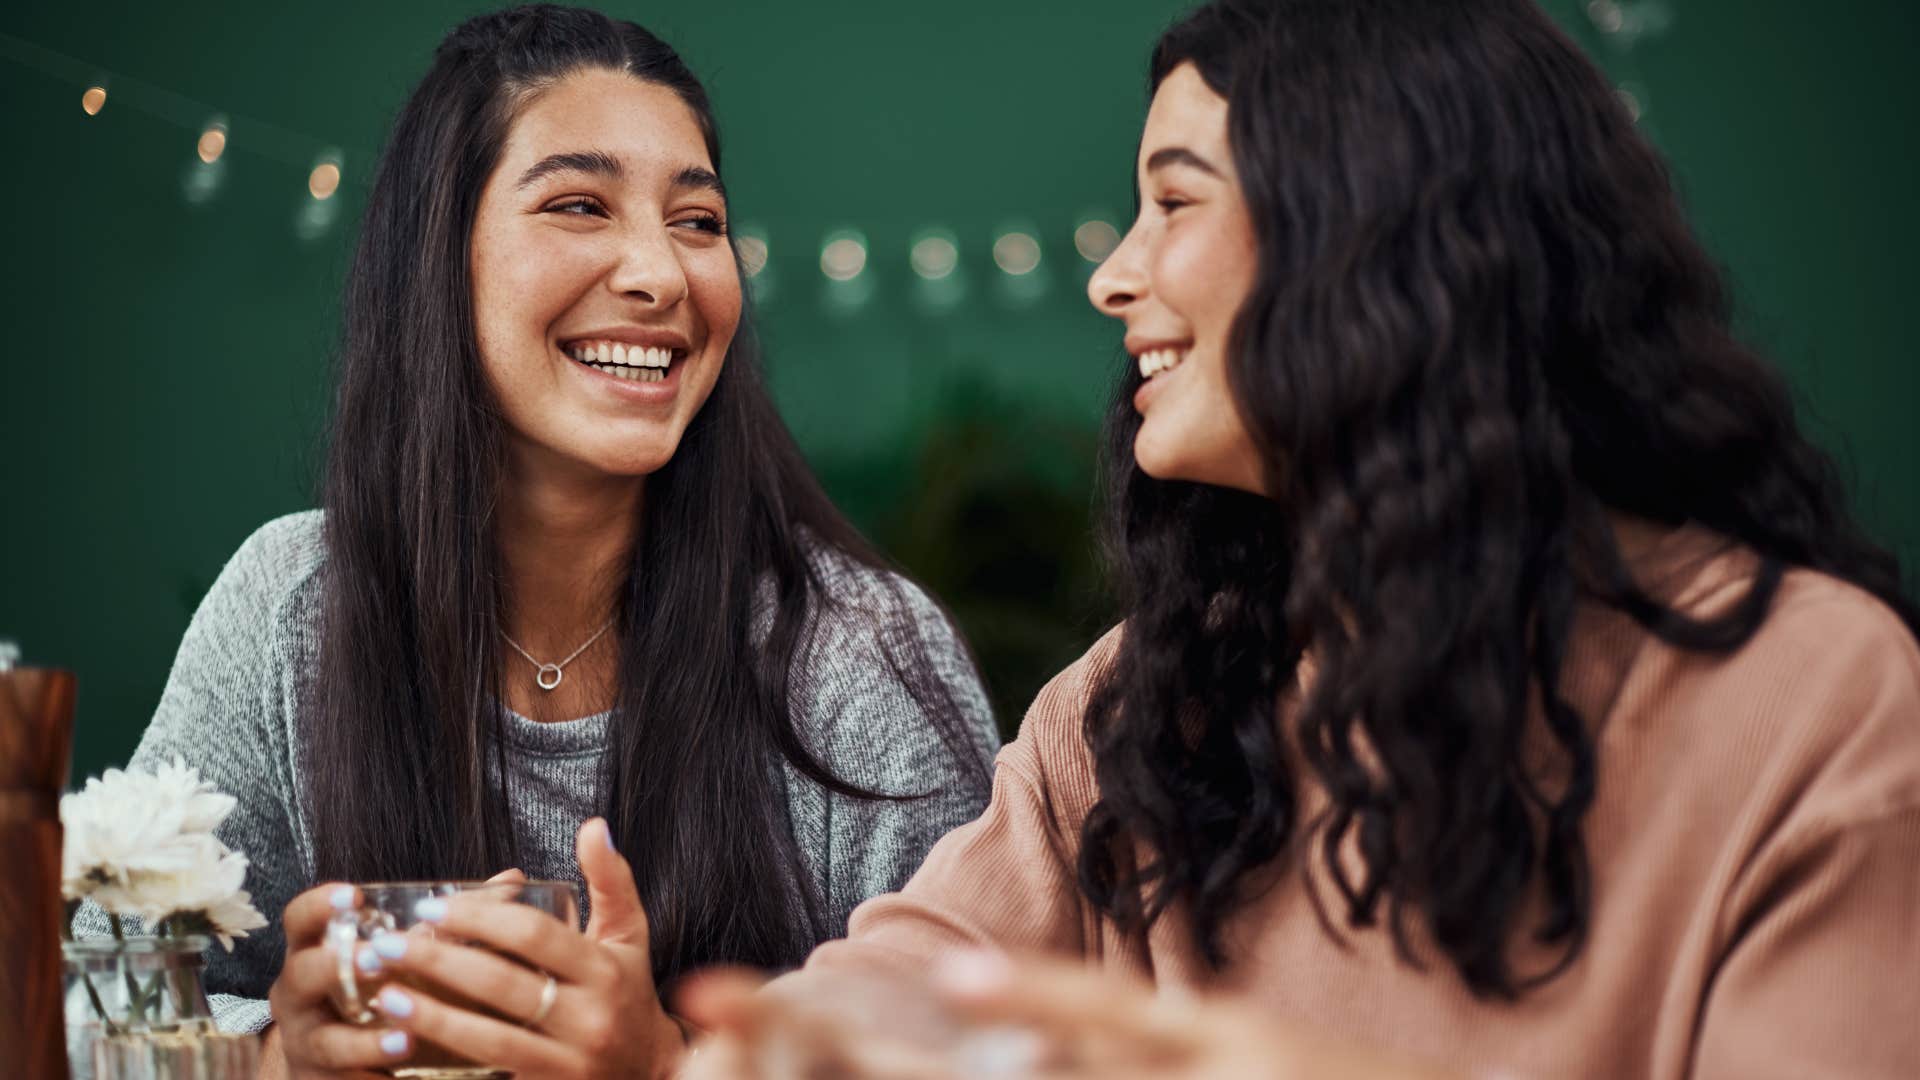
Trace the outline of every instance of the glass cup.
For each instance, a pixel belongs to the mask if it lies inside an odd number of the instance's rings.
[[[420,918],[417,910],[422,900],[434,899],[528,904],[572,927],[579,928],[579,892],[573,883],[545,881],[497,882],[407,882],[360,884],[360,906],[336,913],[329,923],[326,940],[337,956],[338,977],[333,996],[335,1007],[349,1022],[366,1026],[382,1020],[371,1004],[382,987],[395,981],[455,1007],[518,1024],[524,1018],[508,1016],[456,989],[436,984],[411,974],[383,971],[370,974],[355,966],[356,953],[379,934],[392,933],[433,936],[440,932],[435,925]],[[421,1080],[507,1080],[511,1072],[462,1057],[448,1049],[417,1041],[411,1059],[388,1070],[394,1077]]]

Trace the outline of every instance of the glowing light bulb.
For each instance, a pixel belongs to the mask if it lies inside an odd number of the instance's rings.
[[[331,161],[324,161],[314,167],[309,176],[309,191],[314,200],[325,200],[331,198],[338,190],[341,179],[341,171],[339,165]]]
[[[1041,250],[1038,241],[1028,233],[1017,231],[1003,233],[994,243],[993,256],[996,263],[1003,272],[1015,276],[1022,276],[1030,273],[1038,267],[1041,257]]]
[[[223,123],[216,121],[207,126],[197,140],[196,151],[200,160],[205,163],[211,165],[220,159],[227,145],[226,127]]]
[[[858,277],[866,267],[868,252],[864,239],[858,233],[841,233],[829,238],[822,248],[820,262],[822,273],[835,282],[848,282]]]
[[[99,114],[104,107],[107,99],[107,91],[103,86],[94,85],[85,90],[82,99],[82,106],[85,113],[90,116]]]
[[[1618,97],[1631,119],[1636,123],[1642,118],[1644,107],[1639,97],[1630,89],[1621,86],[1616,92]]]
[[[1100,219],[1090,219],[1079,225],[1074,234],[1074,242],[1077,251],[1086,261],[1097,264],[1103,262],[1118,246],[1121,238],[1119,232],[1112,224]]]
[[[910,253],[910,262],[913,270],[922,279],[934,281],[946,278],[957,268],[959,256],[957,244],[948,234],[934,233],[922,237],[913,244]]]
[[[736,237],[736,247],[745,275],[750,278],[758,276],[766,266],[770,255],[769,243],[765,237],[758,234],[744,231]]]
[[[1594,25],[1604,33],[1617,34],[1626,27],[1626,14],[1617,0],[1591,0],[1587,7],[1587,12]]]

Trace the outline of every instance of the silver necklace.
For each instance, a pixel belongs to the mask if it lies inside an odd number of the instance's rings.
[[[583,653],[612,627],[614,621],[610,619],[585,642],[566,657],[556,663],[545,663],[532,656],[502,629],[501,634],[509,645],[537,669],[535,683],[544,691],[552,691],[562,683],[564,667]]]

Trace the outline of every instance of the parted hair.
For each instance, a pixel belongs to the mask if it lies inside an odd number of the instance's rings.
[[[488,875],[517,863],[518,846],[502,785],[507,747],[497,689],[501,662],[502,566],[492,530],[503,474],[505,423],[479,362],[467,248],[481,192],[518,110],[551,83],[583,68],[615,71],[671,89],[698,119],[715,172],[722,162],[713,113],[701,84],[668,45],[641,27],[588,10],[540,5],[479,16],[450,31],[396,119],[375,175],[345,293],[343,341],[324,489],[328,557],[318,677],[303,743],[312,783],[307,796],[322,878],[355,880]],[[821,556],[870,568],[907,611],[893,575],[825,496],[777,413],[759,375],[759,352],[750,313],[744,315],[716,385],[668,464],[646,479],[645,522],[617,593],[617,696],[596,799],[633,871],[648,914],[657,984],[706,963],[790,966],[824,933],[810,877],[801,873],[777,766],[784,761],[835,792],[868,797],[914,795],[864,791],[831,774],[796,728],[790,702],[792,665],[833,596],[822,583]],[[961,715],[917,637],[879,628],[893,668],[875,675],[902,679],[961,760],[979,764]],[[770,630],[754,634],[755,613],[771,598]]]

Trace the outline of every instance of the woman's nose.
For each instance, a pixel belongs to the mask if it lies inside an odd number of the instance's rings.
[[[625,241],[620,254],[620,259],[609,279],[609,287],[624,296],[662,308],[671,307],[686,297],[688,289],[687,279],[677,251],[663,228],[639,230]]]
[[[1094,272],[1088,283],[1088,295],[1093,306],[1103,314],[1116,318],[1123,317],[1125,310],[1146,294],[1146,277],[1141,257],[1144,245],[1140,237],[1140,229],[1136,223],[1108,257]]]

